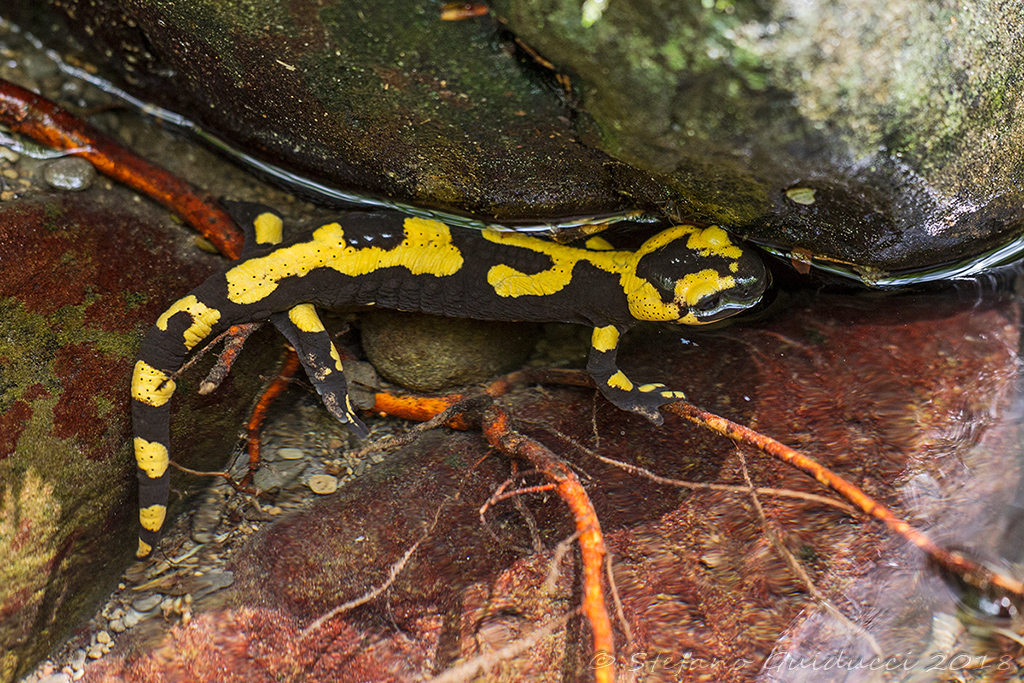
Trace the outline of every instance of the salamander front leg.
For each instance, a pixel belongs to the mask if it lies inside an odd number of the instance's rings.
[[[636,386],[616,365],[617,348],[620,335],[623,330],[614,325],[594,328],[587,370],[603,395],[618,408],[640,414],[659,426],[664,421],[658,409],[663,404],[685,398],[684,392],[669,390],[660,382]]]
[[[356,414],[351,403],[339,353],[319,318],[313,304],[299,304],[288,311],[271,315],[271,321],[288,339],[294,348],[309,378],[321,396],[322,402],[331,414],[360,439],[365,438],[369,432],[365,425]]]

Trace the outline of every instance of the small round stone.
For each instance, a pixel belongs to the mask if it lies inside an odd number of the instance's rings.
[[[66,157],[56,160],[46,166],[44,170],[44,178],[49,185],[57,189],[76,191],[84,190],[91,186],[96,176],[96,171],[92,164],[86,160],[78,157]]]
[[[298,448],[290,447],[277,450],[277,454],[281,459],[288,460],[295,460],[302,459],[305,455],[304,451]]]
[[[488,378],[519,368],[532,351],[538,338],[538,327],[531,324],[467,320],[383,310],[375,310],[359,318],[365,354],[380,374],[395,383],[416,391],[429,392],[480,382]]]
[[[338,479],[331,475],[319,474],[310,477],[308,484],[311,490],[318,494],[325,495],[333,493],[338,489]]]
[[[83,668],[86,660],[87,654],[85,650],[79,647],[72,656],[69,663],[73,670],[78,670]]]
[[[161,602],[162,596],[158,594],[155,594],[133,601],[132,606],[134,609],[141,613],[147,612],[157,607]]]

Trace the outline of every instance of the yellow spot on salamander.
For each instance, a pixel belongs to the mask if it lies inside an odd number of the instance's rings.
[[[175,390],[175,384],[166,373],[151,366],[143,360],[138,360],[135,366],[133,376],[131,388],[132,398],[152,407],[161,407],[171,399]]]
[[[693,306],[704,297],[732,288],[737,284],[732,276],[721,276],[715,269],[706,269],[695,273],[688,274],[676,282],[674,295],[676,300],[684,302],[689,306]]]
[[[283,234],[283,222],[281,218],[275,214],[270,212],[265,212],[256,217],[253,223],[257,244],[276,244],[281,242]]]
[[[463,264],[462,254],[452,242],[449,227],[439,221],[410,216],[404,222],[404,240],[397,246],[387,249],[374,246],[358,248],[347,245],[342,227],[336,223],[327,224],[317,229],[310,240],[276,250],[266,256],[250,259],[227,271],[226,276],[229,301],[239,304],[250,304],[260,301],[275,291],[282,279],[296,276],[301,277],[318,268],[330,268],[342,274],[355,277],[384,268],[403,267],[414,275],[425,274],[440,277],[457,273]]]
[[[686,398],[684,392],[673,390],[665,390],[665,385],[661,383],[650,383],[639,386],[638,390],[643,393],[655,393],[664,398],[681,400]]]
[[[147,530],[155,532],[159,531],[163,524],[166,514],[166,507],[163,505],[153,505],[148,507],[140,509],[139,514],[140,525]]]
[[[654,321],[676,321],[680,319],[680,307],[672,302],[663,302],[660,292],[649,282],[634,275],[628,278],[622,278],[630,284],[624,288],[630,313],[633,317],[639,320]]]
[[[209,336],[211,328],[222,317],[219,311],[209,307],[193,295],[189,295],[177,301],[162,315],[158,318],[156,325],[161,331],[166,331],[170,318],[181,312],[187,312],[191,317],[193,322],[183,335],[183,343],[189,351]]]
[[[631,252],[608,250],[592,250],[558,244],[519,233],[489,229],[482,231],[483,238],[496,243],[525,248],[550,256],[553,265],[548,269],[534,274],[526,274],[504,264],[496,265],[489,270],[487,276],[488,283],[501,297],[546,296],[559,292],[570,283],[574,267],[581,261],[586,261],[598,268],[611,273],[622,273],[628,270],[633,256]]]
[[[726,258],[737,259],[741,257],[743,253],[741,248],[733,244],[725,230],[717,226],[712,226],[702,230],[697,230],[692,234],[687,243],[689,248],[699,251],[703,257],[712,255]]]
[[[295,306],[289,310],[288,316],[292,323],[302,332],[313,333],[326,331],[318,316],[314,305],[308,303]]]
[[[617,328],[613,325],[602,327],[598,327],[594,329],[592,337],[592,347],[599,352],[608,352],[616,349],[619,341],[619,333]]]
[[[685,325],[699,325],[704,324],[697,317],[694,313],[690,312],[677,319],[677,323]]]
[[[336,368],[339,372],[343,372],[343,367],[342,360],[339,353],[337,349],[332,342],[330,345],[330,356],[334,359]]]
[[[167,449],[163,444],[148,441],[139,437],[134,437],[134,449],[137,465],[151,479],[159,478],[167,471],[169,456]]]
[[[152,551],[152,546],[141,539],[138,539],[138,547],[136,553],[136,558],[143,558],[148,556]]]
[[[627,297],[627,301],[631,315],[638,320],[657,321],[680,321],[680,306],[673,302],[664,302],[660,293],[650,281],[636,275],[636,268],[639,261],[643,256],[665,247],[676,240],[687,239],[687,248],[693,236],[702,232],[699,228],[691,225],[679,225],[665,230],[649,239],[631,257],[631,267],[621,276],[621,285]]]
[[[613,387],[627,392],[632,390],[634,385],[620,369],[607,380],[607,384]]]
[[[587,249],[598,251],[607,251],[614,250],[614,246],[602,237],[598,236],[593,236],[585,242]]]

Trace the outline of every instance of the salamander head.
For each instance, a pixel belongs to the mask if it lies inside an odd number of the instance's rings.
[[[758,303],[769,283],[768,271],[757,255],[733,242],[724,230],[716,226],[702,229],[688,224],[666,230],[645,242],[635,255],[635,280],[626,286],[630,309],[634,317],[643,320],[660,320],[692,325],[706,324],[731,316]]]

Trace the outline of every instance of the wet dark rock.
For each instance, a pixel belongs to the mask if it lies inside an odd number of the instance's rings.
[[[470,466],[479,446],[476,438],[469,435],[446,435],[439,432],[425,437],[418,446],[406,449],[369,471],[355,486],[345,487],[335,496],[317,501],[307,513],[289,516],[266,534],[256,537],[233,565],[240,591],[258,596],[265,604],[301,612],[312,619],[319,615],[317,609],[358,597],[370,584],[385,577],[388,564],[396,559],[432,525],[439,501],[451,496],[452,503],[445,505],[435,532],[412,561],[409,574],[398,582],[391,595],[398,603],[430,601],[501,569],[515,551],[496,542],[474,520],[479,520],[478,497],[485,496],[507,476],[507,463],[493,461],[473,470]],[[325,581],[285,582],[284,577],[304,573],[313,566]],[[464,542],[487,550],[480,553],[459,553],[458,549]],[[382,526],[367,526],[368,519],[387,520]],[[316,547],[309,547],[308,538],[321,538]],[[514,537],[505,540],[523,543],[526,539]],[[422,574],[429,565],[431,577]]]
[[[427,392],[479,383],[487,379],[519,368],[532,352],[538,336],[537,326],[529,324],[479,321],[380,310],[363,315],[360,319],[363,346],[369,360],[384,377],[404,387],[418,391]]]
[[[557,216],[580,211],[605,211],[623,208],[606,154],[580,144],[568,109],[552,88],[552,77],[525,63],[498,23],[487,17],[465,22],[440,22],[438,6],[432,2],[255,4],[242,11],[205,4],[167,5],[92,4],[50,5],[48,17],[34,5],[16,2],[6,13],[57,40],[73,34],[93,49],[89,54],[138,95],[178,111],[262,159],[347,189],[504,218]],[[47,20],[62,27],[50,34]]]

